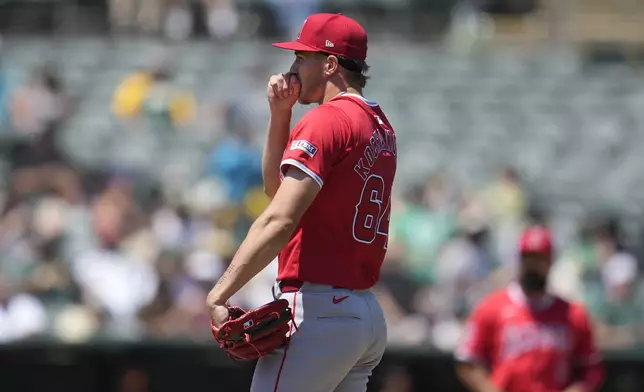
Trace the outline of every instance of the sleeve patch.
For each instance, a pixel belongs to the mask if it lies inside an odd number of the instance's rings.
[[[312,158],[313,157],[314,157],[318,150],[318,148],[307,140],[295,140],[291,143],[290,150],[296,150],[298,149],[303,151]]]

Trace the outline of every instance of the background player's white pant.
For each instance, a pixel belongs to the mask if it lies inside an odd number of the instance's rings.
[[[282,293],[275,287],[275,297],[288,299],[294,312],[297,330],[293,329],[292,339],[288,347],[276,351],[270,355],[259,360],[253,378],[251,392],[366,392],[368,380],[373,370],[379,363],[383,355],[387,341],[386,325],[382,310],[374,294],[370,291],[352,291],[305,283],[298,293]]]

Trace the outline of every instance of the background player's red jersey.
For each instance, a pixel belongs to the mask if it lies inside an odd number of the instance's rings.
[[[501,390],[507,392],[560,392],[573,383],[573,374],[574,366],[586,367],[596,365],[601,361],[595,348],[588,318],[583,308],[556,297],[548,296],[537,304],[529,304],[518,284],[493,294],[481,303],[473,313],[466,329],[465,338],[457,352],[457,358],[461,360],[478,361],[490,367],[492,382]]]
[[[317,284],[322,284],[354,289],[366,289],[372,287],[379,279],[380,269],[386,251],[389,222],[391,189],[396,169],[396,141],[393,129],[379,106],[357,95],[343,94],[308,112],[293,129],[281,164],[282,174],[286,173],[289,166],[296,166],[314,178],[322,188],[302,218],[296,231],[278,258],[279,269],[278,280],[294,279]]]

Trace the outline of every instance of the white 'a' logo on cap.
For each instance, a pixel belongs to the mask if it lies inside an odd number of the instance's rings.
[[[300,38],[302,31],[308,20],[308,17],[303,23],[301,27],[300,32],[298,34],[297,39],[301,39]]]
[[[327,40],[326,41],[325,46],[328,47],[332,47],[330,48],[334,47],[334,45],[331,41]]]

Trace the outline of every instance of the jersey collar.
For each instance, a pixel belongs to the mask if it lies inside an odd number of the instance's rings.
[[[554,302],[554,298],[551,294],[546,294],[542,299],[538,300],[531,300],[527,298],[523,290],[518,283],[514,282],[509,285],[508,290],[508,296],[513,303],[520,306],[527,306],[535,309],[542,310],[547,308],[551,306]]]
[[[343,92],[344,93],[341,93],[337,96],[351,97],[356,98],[361,100],[365,103],[370,106],[378,106],[377,102],[371,101],[360,95],[356,94]]]

